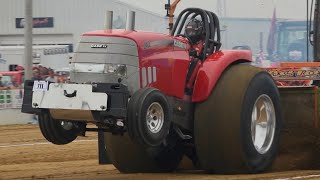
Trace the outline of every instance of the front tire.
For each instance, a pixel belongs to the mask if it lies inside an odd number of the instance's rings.
[[[79,128],[78,128],[71,122],[53,119],[49,112],[47,111],[43,111],[39,116],[39,125],[42,135],[50,142],[57,145],[62,145],[67,144],[75,140],[77,137],[79,133]]]
[[[164,143],[165,143],[166,138],[169,133],[170,129],[172,112],[168,101],[165,95],[158,90],[154,88],[143,88],[134,93],[128,104],[128,116],[126,122],[128,129],[128,133],[132,140],[144,146],[149,147],[156,147]]]
[[[154,88],[144,88],[137,91],[131,98],[128,105],[128,115],[126,123],[129,131],[122,136],[105,133],[105,142],[107,151],[112,163],[120,172],[127,173],[138,173],[145,172],[149,173],[158,172],[169,172],[173,171],[178,167],[183,155],[183,149],[179,142],[178,138],[174,131],[170,131],[171,117],[171,112],[169,104],[165,96],[158,90]]]
[[[242,173],[258,173],[269,169],[278,151],[282,121],[280,106],[279,93],[277,88],[272,78],[266,72],[262,72],[259,68],[244,64],[235,65],[226,70],[218,82],[209,98],[204,102],[197,104],[195,112],[195,142],[198,155],[202,168],[210,172],[227,174]]]

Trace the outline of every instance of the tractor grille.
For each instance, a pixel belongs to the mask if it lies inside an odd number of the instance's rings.
[[[139,73],[139,64],[138,51],[137,46],[134,41],[125,38],[113,37],[91,36],[83,36],[81,40],[76,49],[72,63],[73,65],[78,64],[76,65],[98,64],[103,65],[101,64],[111,65],[109,64],[118,65],[126,65],[127,72],[125,76],[120,76],[115,73],[102,73],[81,72],[71,71],[70,77],[72,82],[81,83],[95,82],[100,83],[117,83],[120,77],[122,79],[122,83],[128,86],[130,93],[134,92],[140,88]]]

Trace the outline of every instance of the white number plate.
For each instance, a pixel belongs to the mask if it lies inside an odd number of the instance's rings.
[[[47,91],[48,89],[48,81],[34,81],[33,90],[34,91]]]

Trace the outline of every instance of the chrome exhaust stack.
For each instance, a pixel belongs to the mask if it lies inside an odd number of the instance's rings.
[[[113,27],[113,11],[107,11],[106,13],[105,28],[103,29],[107,30],[111,30]]]
[[[134,31],[135,27],[135,12],[133,11],[127,11],[127,15],[126,19],[127,17],[126,24],[126,30],[129,31]]]

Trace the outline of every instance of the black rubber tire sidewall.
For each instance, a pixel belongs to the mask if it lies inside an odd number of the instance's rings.
[[[72,129],[68,130],[64,129],[61,124],[61,121],[59,120],[53,119],[50,114],[49,111],[42,111],[42,112],[39,116],[39,126],[41,131],[43,135],[48,141],[54,143],[52,144],[62,145],[67,144],[73,141],[77,138],[78,132],[78,131],[74,126]]]
[[[138,130],[144,142],[147,142],[147,146],[155,147],[161,145],[166,138],[169,133],[171,121],[171,114],[169,104],[165,96],[159,91],[152,88],[148,92],[143,94],[139,100],[138,103],[138,111],[140,115],[138,120]],[[164,121],[161,129],[159,132],[155,133],[150,132],[150,131],[147,126],[146,119],[147,111],[150,105],[155,102],[156,102],[160,104],[163,110],[164,114]]]
[[[243,108],[241,116],[241,132],[243,148],[247,165],[250,169],[249,172],[256,173],[261,172],[267,170],[271,167],[272,161],[276,156],[279,149],[281,128],[282,128],[282,119],[281,108],[278,90],[272,78],[265,72],[261,72],[254,77],[251,82],[247,90],[243,103]],[[258,97],[263,94],[268,96],[272,100],[275,112],[276,120],[276,125],[274,133],[274,138],[271,146],[269,150],[264,154],[260,154],[255,148],[252,140],[251,133],[251,119],[253,107]]]
[[[124,135],[114,135],[110,133],[104,133],[105,138],[104,139],[107,152],[113,164],[120,172],[127,173],[137,173],[146,172],[150,173],[157,172],[169,172],[173,171],[178,167],[183,155],[183,147],[177,144],[176,146],[172,147],[164,146],[163,144],[152,147],[148,144],[147,144],[142,140],[142,136],[148,136],[145,117],[146,113],[145,112],[151,103],[155,101],[159,101],[163,108],[168,108],[166,113],[169,113],[167,125],[169,130],[170,126],[170,108],[166,98],[160,91],[154,88],[143,88],[134,93],[130,99],[128,105],[128,116],[125,122],[128,129],[128,133],[124,133]],[[167,136],[169,133],[160,133]],[[170,135],[166,138],[171,138]],[[140,115],[145,114],[143,117]],[[162,105],[167,103],[168,105]]]
[[[126,122],[127,130],[129,137],[134,141],[139,141],[138,125],[138,123],[136,123],[138,114],[137,105],[139,99],[141,95],[144,91],[141,89],[138,90],[138,91],[133,94],[129,101],[127,109],[127,117],[125,121]]]
[[[144,146],[149,147],[156,147],[162,144],[169,132],[171,121],[171,115],[170,106],[168,101],[164,95],[158,90],[154,88],[144,88],[137,91],[132,97],[129,102],[128,109],[128,116],[126,121],[128,128],[128,133],[132,139],[134,141]],[[148,129],[146,121],[146,117],[147,111],[149,107],[153,102],[158,102],[162,106],[164,114],[164,120],[163,125],[161,129],[158,133],[153,133]]]
[[[235,64],[230,67],[223,73],[211,94],[206,101],[196,104],[195,111],[195,119],[194,128],[195,144],[199,161],[203,169],[208,172],[212,172],[222,174],[251,173],[255,173],[267,170],[271,165],[278,150],[278,145],[282,118],[280,113],[279,94],[278,90],[270,75],[260,69],[247,64]],[[252,90],[259,94],[265,88],[269,91],[275,91],[269,96],[273,97],[275,108],[278,108],[276,129],[274,140],[274,144],[271,148],[270,155],[259,156],[253,145],[251,138],[251,120],[252,108],[255,100],[250,100],[245,96],[250,96],[254,99],[257,94],[251,95],[251,89],[255,89],[256,83],[260,76],[267,79],[269,85],[265,84],[265,80],[261,80],[263,84],[259,86],[258,90]],[[271,89],[265,87],[270,85]],[[268,161],[263,163],[263,160]]]

